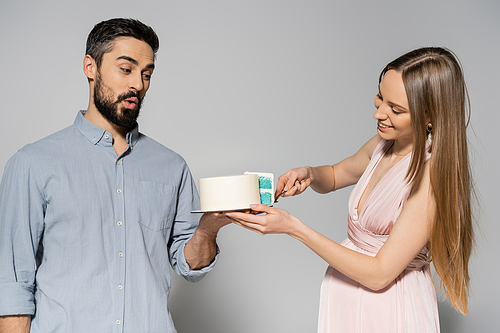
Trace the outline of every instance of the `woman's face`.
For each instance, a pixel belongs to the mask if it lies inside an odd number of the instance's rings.
[[[413,129],[412,124],[405,87],[403,82],[402,75],[394,70],[390,70],[384,75],[379,87],[379,91],[375,99],[375,106],[377,109],[373,117],[378,121],[377,128],[378,133],[383,139],[390,140],[397,140],[403,143],[413,143]]]

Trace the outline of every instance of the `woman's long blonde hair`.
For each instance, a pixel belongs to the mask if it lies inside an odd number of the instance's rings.
[[[457,310],[465,315],[468,311],[468,297],[470,292],[468,265],[474,243],[471,201],[473,193],[466,134],[470,116],[470,104],[462,69],[457,59],[452,52],[444,48],[430,47],[414,50],[405,54],[388,64],[381,73],[379,81],[387,71],[392,69],[402,74],[407,95],[414,133],[414,147],[412,160],[408,169],[407,180],[414,181],[422,175],[428,131],[428,119],[432,125],[432,137],[430,165],[430,182],[437,209],[432,229],[429,248],[434,267],[446,290],[446,295]]]

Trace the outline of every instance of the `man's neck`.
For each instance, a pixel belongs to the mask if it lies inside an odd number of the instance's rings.
[[[84,115],[87,120],[99,127],[111,133],[113,137],[113,146],[118,156],[120,156],[128,147],[126,140],[126,136],[129,130],[125,128],[112,123],[101,114],[95,107],[89,107]]]

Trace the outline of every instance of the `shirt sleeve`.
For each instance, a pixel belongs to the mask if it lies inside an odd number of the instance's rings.
[[[43,232],[43,219],[45,207],[45,201],[36,183],[35,171],[28,157],[19,151],[7,162],[0,187],[0,315],[34,314],[35,310],[34,295],[35,287],[36,257],[39,242]]]
[[[183,171],[182,181],[179,188],[177,210],[173,227],[169,242],[169,258],[172,266],[175,272],[190,282],[198,282],[214,267],[219,255],[219,250],[218,246],[216,256],[210,265],[198,270],[191,270],[185,258],[184,249],[186,244],[192,236],[199,223],[201,215],[190,212],[199,209],[199,196],[194,181],[190,172],[186,164]]]

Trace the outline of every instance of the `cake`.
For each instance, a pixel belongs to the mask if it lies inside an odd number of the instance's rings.
[[[224,176],[220,177],[200,178],[199,182],[200,202],[201,210],[196,212],[213,212],[249,209],[249,205],[262,203],[268,205],[273,204],[273,189],[274,181],[273,174],[269,173],[263,173],[247,172],[242,175]]]
[[[218,177],[202,178],[199,181],[200,201],[201,211],[223,211],[248,209],[250,204],[256,204],[260,203],[260,196],[258,175],[254,174],[240,175]]]

